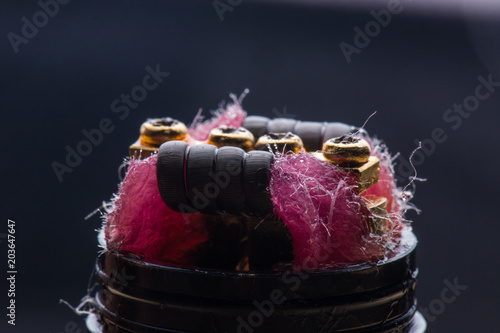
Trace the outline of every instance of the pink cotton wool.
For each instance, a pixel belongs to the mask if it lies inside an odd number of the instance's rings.
[[[404,226],[400,200],[401,196],[401,190],[396,185],[392,161],[392,157],[388,151],[387,146],[381,141],[375,138],[371,138],[367,136],[363,137],[370,143],[372,154],[378,157],[380,162],[379,181],[362,194],[364,196],[370,195],[379,196],[387,198],[387,210],[389,218],[388,230],[396,237],[400,236],[400,233]]]
[[[157,155],[153,155],[145,160],[132,160],[129,167],[125,178],[120,187],[119,192],[115,198],[113,211],[106,216],[105,235],[108,249],[123,253],[132,253],[142,257],[147,261],[152,262],[172,264],[183,266],[196,266],[198,252],[205,247],[209,237],[203,217],[199,214],[184,215],[176,212],[167,207],[162,200],[157,185],[156,167]]]
[[[376,261],[384,257],[385,250],[380,236],[370,234],[368,219],[370,212],[360,196],[356,194],[356,184],[353,177],[331,163],[321,161],[310,154],[304,153],[277,156],[272,166],[270,188],[272,198],[277,216],[282,219],[291,233],[295,255],[294,266],[296,270],[306,269],[310,270]]]
[[[237,128],[241,126],[246,116],[246,112],[242,108],[241,103],[243,99],[248,92],[246,89],[243,94],[238,98],[232,94],[230,96],[234,102],[228,104],[224,107],[222,106],[214,112],[214,116],[206,121],[199,121],[200,112],[196,117],[189,129],[189,133],[192,138],[199,141],[204,141],[208,139],[211,130],[224,125],[227,126]]]

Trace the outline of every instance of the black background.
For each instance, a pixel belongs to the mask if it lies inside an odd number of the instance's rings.
[[[360,126],[373,111],[378,111],[365,128],[385,140],[393,153],[400,152],[406,159],[416,145],[415,140],[428,139],[435,128],[442,128],[448,138],[418,165],[418,174],[429,181],[418,184],[414,202],[423,212],[409,214],[419,241],[419,305],[425,307],[441,297],[445,279],[469,286],[430,323],[427,332],[499,332],[500,272],[498,194],[500,89],[493,94],[455,130],[443,120],[444,111],[474,93],[480,75],[500,81],[499,26],[494,14],[487,19],[469,16],[467,6],[451,15],[411,11],[412,4],[402,1],[404,10],[347,64],[339,46],[341,42],[353,43],[355,26],[362,28],[372,19],[371,7],[353,8],[279,5],[245,0],[220,20],[211,1],[69,1],[16,55],[7,37],[8,32],[21,33],[23,15],[29,18],[41,8],[34,2],[6,1],[0,4],[1,58],[0,102],[2,133],[2,221],[0,233],[7,233],[7,218],[16,221],[17,271],[17,326],[7,326],[5,313],[0,316],[0,332],[64,332],[71,321],[84,331],[84,321],[59,302],[60,297],[76,305],[85,292],[98,250],[95,231],[101,224],[97,215],[86,222],[84,218],[117,190],[118,170],[130,144],[137,138],[140,124],[148,117],[171,116],[189,123],[201,106],[207,114],[232,92],[238,94],[248,87],[251,92],[243,102],[247,112],[275,118],[274,108],[303,120],[340,121]],[[60,183],[50,165],[54,161],[64,162],[67,144],[74,148],[84,138],[81,131],[96,128],[103,117],[111,119],[116,128]],[[122,121],[110,109],[111,102],[143,81],[146,66],[158,65],[171,75]],[[0,239],[0,263],[5,277],[7,250],[5,239]],[[7,286],[4,281],[0,295],[0,310],[7,306]]]

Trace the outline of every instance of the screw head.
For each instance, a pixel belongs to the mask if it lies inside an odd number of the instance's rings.
[[[300,137],[290,132],[286,133],[271,133],[261,136],[257,141],[255,148],[257,150],[267,150],[271,149],[273,153],[279,152],[282,153],[297,153],[304,150],[303,142]]]
[[[209,137],[207,143],[217,146],[219,148],[225,146],[233,146],[241,148],[246,151],[252,150],[254,146],[254,137],[252,133],[248,130],[242,127],[236,128],[223,125],[219,127],[214,129],[210,132]]]
[[[348,135],[345,135],[340,137],[329,139],[324,143],[322,151],[326,160],[341,167],[358,167],[368,162],[371,153],[371,149],[369,144],[366,140]]]
[[[172,118],[167,117],[165,118],[161,118],[149,119],[143,123],[140,129],[140,144],[147,147],[159,147],[163,143],[167,141],[178,140],[185,140],[188,134],[188,130],[184,123]]]

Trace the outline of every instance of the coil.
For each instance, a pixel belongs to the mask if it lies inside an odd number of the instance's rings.
[[[274,155],[268,151],[253,150],[248,152],[238,147],[228,146],[218,148],[211,144],[199,144],[191,146],[182,141],[168,141],[161,145],[158,152],[157,171],[158,187],[162,198],[166,205],[175,211],[183,213],[223,214],[227,213],[237,215],[263,217],[273,215],[273,205],[268,188],[270,180],[270,171]],[[282,118],[271,119],[260,116],[247,116],[242,125],[257,138],[270,133],[293,133],[301,138],[305,149],[311,152],[321,150],[324,142],[331,138],[345,135],[354,131],[356,127],[338,122],[322,122],[298,121],[294,119]]]
[[[356,127],[339,122],[321,122],[299,121],[294,119],[284,118],[279,118],[271,119],[261,116],[247,116],[244,121],[242,126],[247,129],[257,138],[270,133],[285,133],[290,132],[299,136],[302,140],[306,150],[312,152],[322,149],[323,143],[329,139],[337,137],[351,133],[355,131]]]
[[[247,153],[241,148],[228,146],[219,148],[209,144],[202,144],[190,147],[183,141],[170,141],[162,144],[158,152],[157,171],[158,187],[162,198],[166,205],[173,210],[183,213],[189,213],[200,212],[206,214],[216,214],[227,213],[237,215],[255,216],[264,217],[272,214],[273,207],[270,195],[268,191],[273,154],[266,151],[251,151]]]

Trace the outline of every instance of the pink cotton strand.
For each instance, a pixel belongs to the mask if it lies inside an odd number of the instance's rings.
[[[380,166],[379,175],[379,181],[374,185],[363,193],[365,195],[373,195],[386,197],[388,199],[387,210],[390,213],[400,213],[400,204],[396,198],[400,197],[400,190],[396,186],[396,182],[394,178],[394,174],[391,155],[389,153],[386,146],[377,139],[371,139],[369,142],[372,148],[372,154],[378,157]]]
[[[386,145],[380,140],[374,137],[370,137],[365,133],[362,137],[368,141],[371,147],[372,154],[378,157],[380,162],[379,181],[369,189],[362,193],[363,196],[372,195],[384,197],[388,199],[387,206],[387,210],[389,218],[388,228],[393,237],[399,237],[402,231],[405,227],[409,227],[409,221],[404,219],[404,213],[408,208],[417,209],[409,203],[402,200],[402,189],[397,186],[394,171],[393,163],[394,157],[390,154]]]
[[[370,212],[360,196],[356,194],[356,184],[353,177],[331,163],[321,161],[310,154],[304,153],[276,156],[271,171],[270,191],[275,209],[275,214],[284,221],[291,234],[295,255],[294,269],[299,270],[311,270],[336,267],[362,263],[374,263],[385,257],[384,237],[370,233],[368,218]]]
[[[213,111],[213,118],[203,121],[202,120],[201,111],[198,113],[189,129],[189,134],[193,140],[204,141],[208,139],[210,131],[215,128],[225,125],[226,126],[237,128],[241,126],[247,114],[242,108],[241,104],[245,96],[246,96],[250,90],[246,89],[238,98],[233,94],[229,94],[233,102],[226,105],[222,102],[217,110]]]
[[[199,251],[207,244],[208,234],[203,217],[199,214],[184,215],[176,212],[167,207],[162,200],[157,186],[156,167],[157,155],[155,154],[144,160],[131,160],[126,176],[120,186],[119,191],[113,200],[114,208],[111,212],[105,215],[105,237],[108,250],[124,253],[132,253],[150,262],[172,264],[183,266],[195,266]]]

